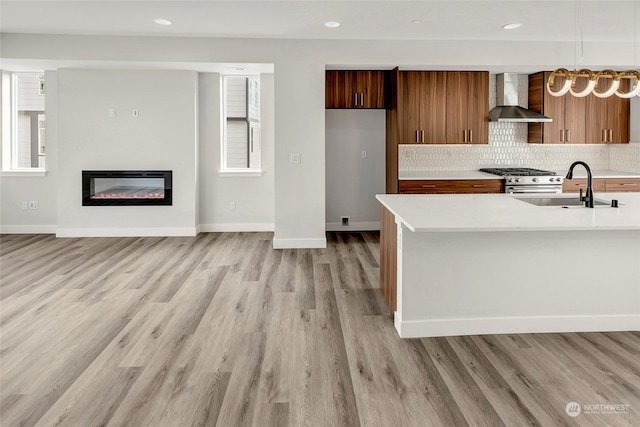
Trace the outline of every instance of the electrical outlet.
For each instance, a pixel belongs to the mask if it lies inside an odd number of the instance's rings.
[[[236,202],[230,202],[229,207],[230,211],[235,211],[236,209]]]
[[[350,217],[348,216],[342,216],[341,219],[341,225],[344,226],[349,226],[350,224]]]
[[[116,110],[114,108],[110,108],[109,111],[109,117],[113,118],[116,117]]]
[[[301,154],[290,154],[290,163],[301,163]]]
[[[27,210],[29,209],[29,205],[28,202],[24,201],[22,203],[22,210]]]
[[[137,109],[133,109],[132,114],[133,117],[135,118],[139,117],[139,110]]]
[[[367,157],[367,151],[364,151],[364,149],[361,153],[361,157],[362,159],[366,159]]]
[[[28,205],[29,210],[35,210],[39,209],[39,205],[38,201],[30,201],[29,200]]]

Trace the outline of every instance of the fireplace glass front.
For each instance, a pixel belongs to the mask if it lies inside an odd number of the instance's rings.
[[[146,205],[172,205],[172,171],[82,171],[83,191],[83,206],[117,206]]]

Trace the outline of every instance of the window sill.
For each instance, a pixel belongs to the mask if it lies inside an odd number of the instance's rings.
[[[0,176],[5,177],[44,177],[47,175],[47,171],[43,169],[35,169],[33,170],[14,170],[0,171]]]
[[[263,175],[263,171],[261,170],[255,170],[237,171],[223,170],[219,170],[218,175],[222,177],[258,177]]]

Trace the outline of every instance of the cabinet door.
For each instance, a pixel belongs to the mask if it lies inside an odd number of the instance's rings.
[[[357,71],[357,84],[358,108],[381,109],[385,108],[385,75],[384,71]]]
[[[587,182],[587,178],[575,178],[570,180],[564,179],[562,188],[564,193],[579,193],[580,189],[582,189],[584,194],[586,194]],[[601,192],[605,192],[605,184],[606,180],[603,178],[592,178],[592,184],[593,186],[592,191],[597,193]]]
[[[489,72],[468,72],[468,94],[467,99],[468,109],[467,130],[468,128],[467,142],[478,144],[488,144],[488,117],[489,109],[488,98]]]
[[[400,73],[402,96],[402,102],[400,119],[401,121],[400,126],[402,131],[400,143],[405,143],[412,144],[419,143],[421,137],[420,132],[422,128],[421,120],[422,88],[422,72],[407,71]]]
[[[467,122],[468,106],[467,102],[468,84],[468,77],[466,72],[448,72],[446,84],[447,88],[447,105],[446,109],[447,113],[447,143],[467,143]]]
[[[342,71],[326,71],[325,96],[326,100],[325,104],[325,108],[330,109],[337,109],[350,108],[353,104],[353,100],[348,97],[349,93],[353,92],[349,86],[355,82],[353,77],[350,73]]]
[[[585,138],[587,143],[606,143],[608,139],[607,110],[608,98],[598,98],[592,94],[587,97],[586,103]],[[600,90],[604,90],[602,87]]]
[[[420,123],[424,132],[423,139],[423,143],[446,143],[447,137],[446,131],[447,127],[447,105],[446,90],[447,72],[423,72],[421,81],[422,95]]]
[[[565,117],[565,99],[566,95],[562,97],[555,97],[549,94],[546,88],[546,86],[550,73],[545,71],[541,90],[543,90],[543,114],[554,121],[543,124],[543,143],[548,144],[555,144],[564,143]],[[564,78],[556,78],[554,83],[559,87],[564,84]]]
[[[640,192],[640,178],[607,178],[605,183],[605,187],[607,192]]]
[[[606,99],[606,125],[609,130],[609,134],[608,143],[629,143],[630,139],[630,99],[624,99],[614,95]],[[630,81],[627,79],[623,79],[621,83],[621,90],[625,91],[629,91]]]
[[[564,143],[577,144],[584,144],[586,141],[585,129],[586,131],[585,119],[587,104],[587,97],[576,97],[570,94],[567,94],[562,97],[565,101],[565,133],[564,135],[565,139]],[[576,83],[576,89],[580,91],[587,87],[586,86],[588,82],[586,78],[579,78]]]

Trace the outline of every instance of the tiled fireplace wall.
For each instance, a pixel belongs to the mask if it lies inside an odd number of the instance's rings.
[[[512,166],[529,167],[562,171],[566,170],[573,161],[578,160],[586,161],[594,170],[604,170],[608,169],[632,172],[640,172],[640,143],[617,145],[549,145],[527,144],[528,125],[524,123],[493,123],[489,124],[489,145],[424,145],[404,144],[399,147],[399,171],[449,171],[476,170],[482,167],[503,166]],[[525,108],[528,104],[528,75],[519,75],[519,104]],[[495,75],[490,75],[490,109],[495,106]]]

